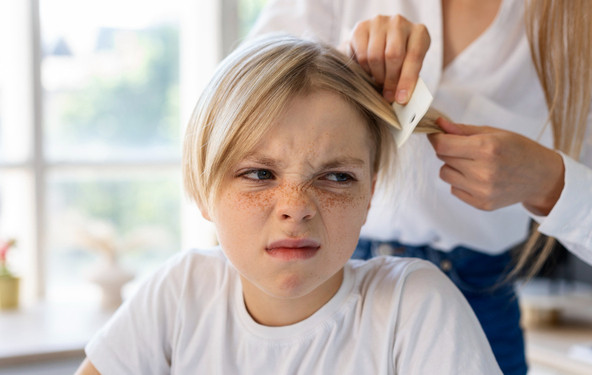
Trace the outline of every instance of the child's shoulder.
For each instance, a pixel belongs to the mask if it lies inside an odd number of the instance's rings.
[[[359,293],[363,295],[370,293],[378,293],[384,295],[398,296],[402,293],[404,289],[423,290],[429,290],[438,291],[448,282],[448,278],[435,266],[431,263],[422,259],[412,258],[403,258],[391,256],[379,256],[366,261],[358,260],[350,260],[347,265],[349,274],[352,275]]]
[[[166,295],[176,300],[181,300],[190,295],[209,295],[215,289],[213,285],[219,287],[235,282],[236,275],[223,253],[218,247],[208,249],[194,249],[182,251],[170,258],[142,282],[137,294],[148,296],[161,296]]]
[[[219,247],[204,249],[195,249],[185,250],[171,257],[154,272],[149,279],[159,282],[187,283],[196,278],[198,279],[206,274],[211,279],[217,279],[217,276],[221,276],[228,273],[229,269],[229,263]]]
[[[429,262],[418,258],[405,258],[393,256],[380,256],[367,260],[349,260],[348,267],[359,277],[363,277],[370,276],[382,278],[386,277],[389,278],[404,279],[410,274],[419,270],[427,270],[428,273],[440,273],[439,269]]]

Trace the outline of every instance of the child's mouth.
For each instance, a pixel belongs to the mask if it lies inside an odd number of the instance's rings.
[[[316,241],[308,239],[286,239],[284,240],[276,241],[270,244],[266,249],[267,253],[272,257],[284,260],[302,260],[314,257],[320,248],[320,244]]]

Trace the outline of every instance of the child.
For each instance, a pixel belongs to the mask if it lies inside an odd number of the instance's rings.
[[[395,147],[391,132],[397,125],[395,115],[360,68],[330,47],[285,36],[273,36],[242,46],[223,62],[202,97],[186,132],[183,160],[184,184],[205,217],[215,223],[221,247],[205,251],[199,250],[180,253],[147,281],[134,297],[126,302],[86,348],[87,358],[78,372],[82,374],[190,374],[501,374],[477,319],[458,290],[436,268],[423,260],[380,257],[369,261],[349,260],[356,246],[361,226],[365,221],[379,170],[382,178],[388,172]]]

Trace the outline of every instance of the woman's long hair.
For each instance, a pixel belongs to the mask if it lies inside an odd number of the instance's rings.
[[[548,120],[552,128],[554,143],[553,147],[576,160],[580,158],[585,135],[592,96],[592,3],[588,0],[526,0],[525,17],[526,31],[530,46],[532,58],[544,93],[549,113]],[[554,238],[544,236],[537,230],[539,225],[535,225],[523,249],[517,253],[516,263],[510,275],[515,276],[523,271],[528,279],[535,275],[550,255],[556,242]]]

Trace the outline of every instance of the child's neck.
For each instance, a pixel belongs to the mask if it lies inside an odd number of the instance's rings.
[[[250,315],[257,323],[267,326],[285,326],[297,323],[310,317],[330,300],[337,292],[342,284],[344,271],[342,269],[320,287],[309,293],[303,296],[295,298],[279,298],[270,295],[261,290],[257,286],[245,281],[241,276],[241,280],[243,287],[243,295],[246,308]]]

